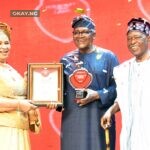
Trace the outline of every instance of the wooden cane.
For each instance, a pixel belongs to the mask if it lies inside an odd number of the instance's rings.
[[[106,150],[110,150],[110,140],[109,133],[109,129],[105,129],[105,138],[106,146]]]

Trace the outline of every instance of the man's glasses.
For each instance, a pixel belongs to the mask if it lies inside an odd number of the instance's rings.
[[[86,31],[73,31],[73,36],[81,36],[79,35],[83,36],[87,36],[91,33],[93,32],[89,30],[84,30]]]
[[[141,36],[131,36],[133,37],[129,37],[128,36],[127,41],[130,42],[134,40],[137,41],[142,40],[146,37],[144,36],[145,37]]]

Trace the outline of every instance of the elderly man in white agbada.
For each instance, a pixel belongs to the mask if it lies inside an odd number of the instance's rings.
[[[137,18],[139,19],[134,18],[129,21],[128,25],[127,36],[127,43],[129,51],[134,55],[134,57],[124,62],[114,69],[114,76],[116,81],[117,87],[117,97],[114,104],[108,110],[104,115],[101,120],[101,124],[104,129],[108,128],[111,124],[111,116],[115,113],[120,110],[122,117],[122,127],[120,139],[120,150],[148,150],[150,147],[150,116],[149,118],[150,110],[150,87],[149,89],[150,83],[150,52],[148,46],[150,39],[150,24],[145,19]]]

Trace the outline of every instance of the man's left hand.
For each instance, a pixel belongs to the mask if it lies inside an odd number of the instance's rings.
[[[96,100],[100,99],[100,97],[97,91],[95,91],[91,89],[85,89],[86,93],[87,91],[87,96],[86,97],[82,99],[78,99],[77,102],[78,105],[79,103],[79,106],[83,106]]]

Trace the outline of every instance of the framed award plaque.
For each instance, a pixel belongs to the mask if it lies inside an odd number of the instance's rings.
[[[63,65],[60,63],[29,63],[28,66],[28,86],[27,95],[28,99],[32,100],[32,103],[38,106],[47,106],[47,104],[57,104],[58,106],[62,106],[63,104]]]

